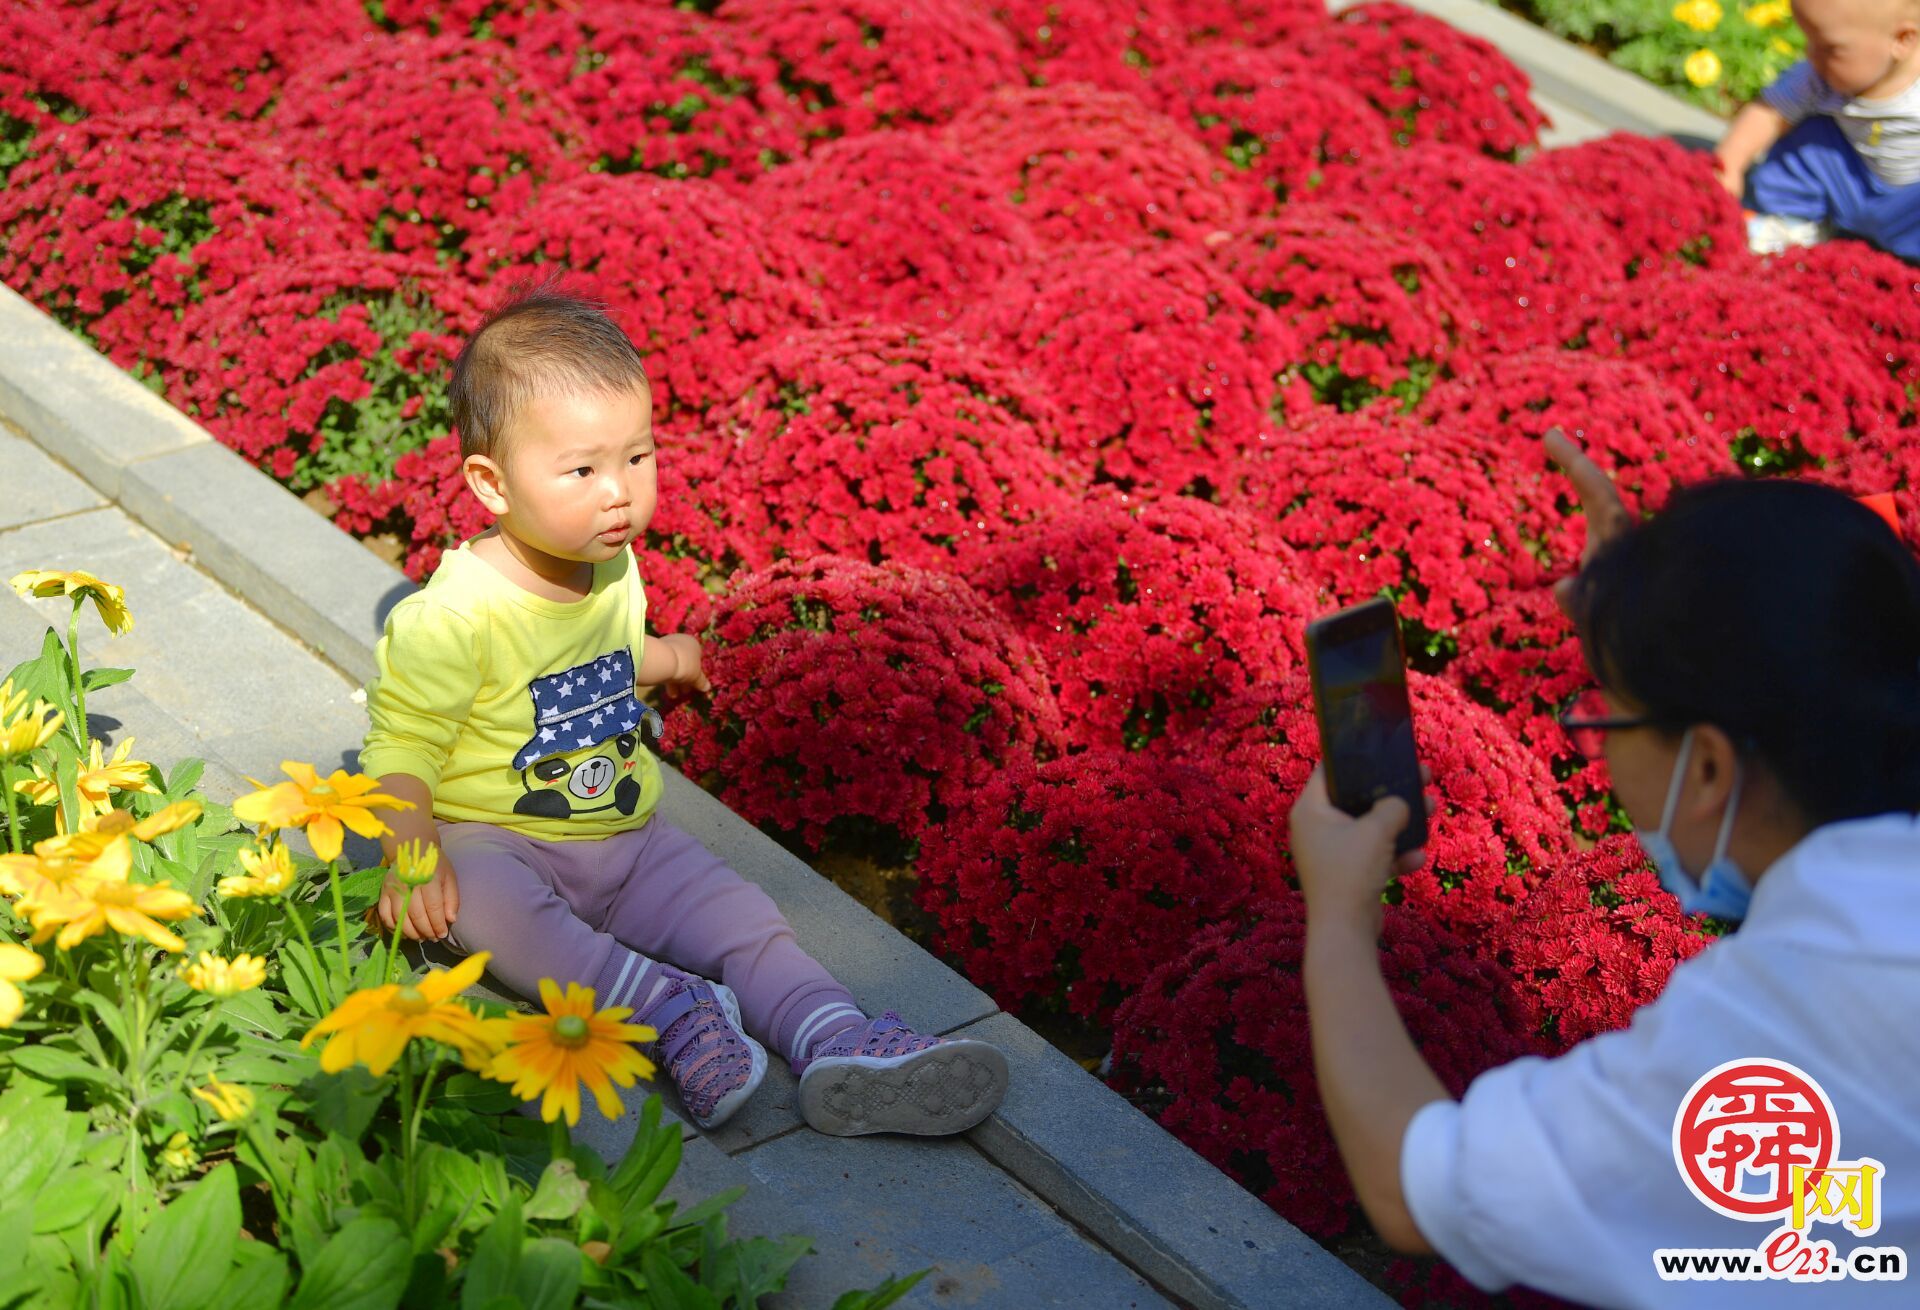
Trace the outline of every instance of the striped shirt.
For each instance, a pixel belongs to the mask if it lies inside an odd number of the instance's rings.
[[[1893,96],[1880,99],[1850,98],[1833,90],[1804,59],[1785,71],[1761,93],[1763,101],[1793,124],[1814,116],[1831,116],[1870,170],[1885,184],[1897,187],[1920,181],[1920,80]]]

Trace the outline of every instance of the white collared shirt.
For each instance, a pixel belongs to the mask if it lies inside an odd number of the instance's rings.
[[[1675,1164],[1676,1112],[1697,1080],[1724,1062],[1757,1057],[1786,1061],[1809,1074],[1830,1098],[1839,1127],[1839,1161],[1869,1157],[1884,1164],[1880,1231],[1861,1239],[1836,1223],[1814,1222],[1808,1235],[1833,1242],[1842,1257],[1859,1246],[1902,1247],[1909,1262],[1920,1257],[1920,817],[1890,814],[1826,826],[1808,835],[1757,881],[1748,917],[1740,929],[1676,968],[1661,997],[1637,1013],[1629,1028],[1592,1038],[1554,1059],[1525,1058],[1480,1075],[1459,1102],[1436,1101],[1417,1112],[1403,1139],[1400,1174],[1408,1209],[1426,1240],[1472,1282],[1488,1292],[1518,1283],[1587,1304],[1606,1306],[1726,1305],[1795,1307],[1920,1305],[1920,1270],[1901,1281],[1663,1281],[1655,1271],[1655,1250],[1758,1248],[1781,1224],[1725,1218],[1695,1197]]]

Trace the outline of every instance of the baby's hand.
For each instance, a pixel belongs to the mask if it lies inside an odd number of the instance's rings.
[[[670,685],[688,687],[701,692],[711,691],[711,684],[704,671],[702,663],[702,647],[699,639],[689,634],[673,634],[661,639],[668,644],[675,657],[675,670],[668,680]]]
[[[459,896],[455,871],[442,850],[436,872],[427,883],[413,888],[411,900],[406,899],[407,888],[398,880],[391,869],[387,873],[378,905],[379,917],[385,931],[392,932],[403,903],[407,908],[407,916],[403,931],[408,940],[440,940],[446,937],[449,926],[457,920],[459,909]]]

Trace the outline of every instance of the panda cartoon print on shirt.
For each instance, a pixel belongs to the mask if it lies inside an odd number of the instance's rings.
[[[514,805],[515,813],[544,818],[563,819],[611,809],[632,816],[640,802],[643,787],[636,775],[644,728],[650,725],[657,742],[664,724],[657,712],[639,702],[635,689],[635,668],[630,648],[621,648],[569,669],[533,680],[528,688],[534,707],[534,736],[514,755],[513,766],[520,774],[523,792]]]

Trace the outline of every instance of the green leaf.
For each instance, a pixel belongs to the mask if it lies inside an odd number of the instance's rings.
[[[409,1280],[411,1249],[401,1229],[389,1219],[362,1216],[332,1235],[306,1270],[288,1310],[394,1310]]]
[[[104,1214],[117,1205],[121,1185],[115,1174],[96,1168],[64,1169],[53,1182],[41,1189],[36,1199],[32,1232],[39,1234],[53,1234],[78,1225],[97,1215],[96,1228],[104,1228]]]
[[[236,1262],[210,1301],[211,1305],[241,1310],[247,1307],[268,1307],[280,1305],[284,1299],[290,1278],[288,1261],[285,1255],[262,1242],[236,1242]]]
[[[11,1063],[17,1068],[49,1083],[83,1082],[106,1088],[118,1086],[122,1080],[117,1071],[103,1068],[70,1051],[57,1047],[39,1045],[17,1048],[11,1055]]]
[[[328,965],[301,941],[288,941],[281,947],[280,956],[282,981],[288,996],[302,1011],[316,1018],[324,1016],[331,1008],[330,974]],[[286,913],[302,913],[304,907],[289,902]],[[323,921],[331,921],[331,915],[323,917]]]
[[[654,1306],[665,1310],[722,1310],[721,1300],[707,1289],[695,1284],[670,1257],[662,1245],[649,1245],[643,1253],[642,1268]]]
[[[812,1242],[805,1237],[789,1236],[781,1239],[754,1238],[717,1244],[703,1265],[703,1285],[720,1290],[730,1305],[757,1306],[762,1297],[783,1290],[792,1267],[813,1250]]]
[[[14,1085],[0,1099],[0,1141],[7,1145],[0,1153],[0,1200],[9,1201],[32,1198],[63,1161],[69,1151],[66,1124],[68,1115],[60,1101],[45,1095],[37,1085]],[[16,1065],[23,1055],[49,1048],[23,1047],[12,1053]]]
[[[99,668],[83,670],[82,681],[86,690],[90,693],[98,689],[126,682],[134,676],[134,670],[125,668]]]
[[[62,639],[53,627],[49,627],[44,634],[40,654],[14,668],[7,676],[17,691],[26,693],[30,699],[42,699],[61,709],[71,717],[73,706],[70,665]]]
[[[224,1162],[187,1189],[148,1223],[136,1239],[128,1264],[144,1310],[203,1310],[226,1277],[233,1258],[241,1219],[235,1169]]]
[[[90,989],[80,989],[73,994],[73,998],[88,1009],[107,1029],[124,1052],[132,1049],[126,1015],[120,1004]]]
[[[322,1129],[357,1143],[362,1139],[392,1087],[390,1079],[376,1078],[364,1067],[356,1064],[336,1074],[320,1073],[302,1083],[298,1092],[307,1099],[310,1116]]]
[[[526,1229],[518,1197],[514,1195],[499,1209],[492,1223],[481,1235],[468,1266],[461,1297],[461,1310],[477,1310],[514,1283],[518,1273]]]
[[[931,1268],[918,1271],[901,1279],[889,1278],[875,1289],[847,1292],[835,1301],[832,1310],[883,1310],[901,1299],[931,1272]]]
[[[544,1238],[529,1243],[522,1249],[520,1267],[513,1284],[515,1300],[522,1310],[562,1310],[573,1305],[582,1279],[584,1255],[578,1247],[564,1240]]]
[[[586,1203],[589,1183],[579,1176],[577,1168],[571,1159],[559,1159],[551,1162],[543,1173],[525,1212],[528,1219],[567,1220],[573,1218]]]

